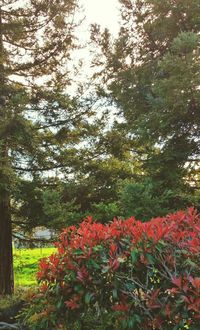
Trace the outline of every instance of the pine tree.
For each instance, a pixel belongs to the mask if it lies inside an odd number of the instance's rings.
[[[192,202],[189,197],[198,186],[199,156],[200,126],[199,115],[200,99],[199,85],[200,81],[199,72],[200,67],[199,56],[199,33],[200,29],[199,18],[200,4],[198,0],[184,0],[180,1],[168,0],[120,0],[122,21],[118,38],[112,42],[108,32],[100,33],[99,28],[94,26],[92,30],[92,39],[101,49],[101,53],[106,61],[98,61],[103,58],[98,53],[96,64],[101,66],[103,75],[103,83],[99,91],[113,101],[123,117],[127,130],[127,134],[135,140],[136,152],[139,158],[143,160],[143,168],[153,181],[157,196],[163,196],[166,191],[170,192],[170,197],[171,208],[183,207]],[[188,194],[188,199],[182,198],[183,194]],[[144,148],[142,156],[139,148]]]
[[[13,292],[12,241],[12,206],[16,188],[19,182],[19,178],[32,181],[39,176],[44,178],[46,173],[64,168],[67,173],[71,172],[71,165],[76,154],[76,146],[83,137],[86,125],[83,117],[87,110],[80,107],[76,98],[69,97],[66,90],[70,82],[67,65],[70,58],[70,53],[76,46],[74,42],[74,30],[76,26],[74,16],[77,9],[77,2],[73,0],[29,0],[25,1],[9,0],[0,0],[0,7],[0,294],[8,294]]]

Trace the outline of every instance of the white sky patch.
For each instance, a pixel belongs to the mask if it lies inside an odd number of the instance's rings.
[[[95,23],[99,24],[104,28],[108,28],[113,35],[116,35],[119,29],[119,1],[117,0],[80,0],[80,4],[84,7],[85,11],[86,21],[85,23],[88,25]]]
[[[119,25],[120,17],[120,5],[118,0],[79,0],[79,4],[81,7],[80,11],[77,16],[77,20],[85,18],[80,25],[76,30],[76,35],[78,39],[78,44],[83,47],[74,51],[72,57],[73,61],[67,65],[72,74],[74,82],[78,82],[82,81],[88,82],[91,76],[94,72],[94,68],[91,68],[91,64],[92,58],[90,54],[91,47],[93,47],[90,43],[90,30],[91,24],[95,23],[100,25],[102,31],[106,28],[108,28],[113,37],[117,37],[119,31],[120,23]],[[76,66],[79,61],[83,62],[82,70],[78,71],[73,71],[73,67]],[[68,87],[68,91],[73,94],[77,92],[74,84],[70,87]]]

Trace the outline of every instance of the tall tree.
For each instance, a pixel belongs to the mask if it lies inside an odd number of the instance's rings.
[[[199,89],[200,77],[199,73],[200,65],[199,56],[200,42],[199,37],[200,27],[199,20],[200,2],[195,0],[183,0],[179,1],[169,0],[120,0],[122,17],[120,33],[117,39],[113,43],[107,30],[100,34],[99,27],[93,25],[92,38],[100,47],[105,60],[101,61],[103,57],[96,57],[96,64],[101,66],[104,86],[99,87],[100,93],[108,96],[115,104],[123,116],[127,129],[127,133],[135,140],[136,148],[143,146],[144,150],[143,159],[143,167],[157,184],[155,193],[160,196],[168,189],[179,195],[174,200],[174,206],[179,207],[188,203],[178,203],[183,191],[190,193],[197,187],[197,174],[199,170],[200,138],[200,93]],[[138,157],[142,156],[138,152]]]
[[[77,168],[75,177],[76,183],[73,189],[68,189],[67,194],[73,196],[80,206],[80,210],[84,213],[89,213],[99,217],[97,219],[105,222],[120,214],[112,213],[117,211],[114,204],[118,199],[118,189],[119,183],[125,179],[133,178],[133,166],[136,173],[137,169],[138,171],[139,164],[133,161],[130,154],[131,144],[123,135],[124,134],[116,129],[100,129],[100,126],[98,132],[96,129],[96,137],[93,136],[87,144],[87,149],[85,149],[85,160],[83,164]],[[109,208],[111,208],[114,207],[113,212],[109,213]],[[104,210],[106,208],[108,212],[106,218]],[[102,206],[102,215],[100,210]]]
[[[67,65],[71,51],[75,46],[74,30],[76,26],[74,16],[77,9],[77,0],[29,0],[25,1],[9,0],[0,0],[0,294],[8,294],[13,292],[12,243],[12,212],[14,193],[19,185],[18,177],[30,181],[39,176],[45,177],[45,173],[50,173],[63,167],[69,174],[71,170],[71,165],[76,154],[76,146],[86,133],[86,121],[84,117],[88,110],[80,106],[79,102],[74,98],[69,97],[66,90],[70,82]]]

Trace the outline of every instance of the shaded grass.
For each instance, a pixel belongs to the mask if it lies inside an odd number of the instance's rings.
[[[21,289],[16,289],[15,292],[15,294],[11,296],[12,295],[6,295],[0,296],[0,310],[6,309],[11,307],[12,305],[16,304],[20,300],[22,295],[23,295],[24,291]]]
[[[38,266],[39,260],[50,255],[57,250],[53,247],[48,248],[44,248],[24,249],[14,249],[14,268],[15,286],[18,287],[22,287],[33,286],[37,284],[36,277],[36,273],[38,269]]]

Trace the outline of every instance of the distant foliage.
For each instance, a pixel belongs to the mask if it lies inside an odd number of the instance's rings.
[[[138,219],[143,221],[148,220],[152,218],[156,215],[163,216],[169,213],[169,208],[166,207],[166,202],[170,196],[168,192],[160,196],[156,195],[154,185],[146,180],[147,181],[139,183],[131,182],[127,183],[122,188],[120,192],[120,205],[122,209],[123,213],[125,217],[129,217],[133,215]]]
[[[157,216],[165,216],[170,213],[174,213],[181,209],[186,209],[190,205],[195,205],[200,211],[200,199],[187,193],[187,191],[182,188],[172,189],[168,188],[164,189],[162,188],[160,183],[155,181],[150,178],[143,178],[145,179],[138,182],[130,181],[125,181],[123,185],[122,183],[119,195],[120,214],[123,214],[124,219],[134,215],[138,219],[142,221],[146,221],[153,218]],[[117,216],[119,213],[116,212]],[[161,188],[163,190],[161,193]]]
[[[31,299],[30,305],[24,313],[26,322],[30,329],[130,329],[138,330],[163,329],[186,329],[197,330],[200,320],[200,217],[194,209],[190,209],[186,212],[180,211],[162,218],[155,218],[148,222],[143,223],[132,218],[125,220],[115,220],[106,225],[94,222],[89,218],[81,223],[79,227],[69,227],[62,232],[57,243],[57,253],[51,255],[40,262],[40,268],[37,274],[40,285],[39,291]]]

